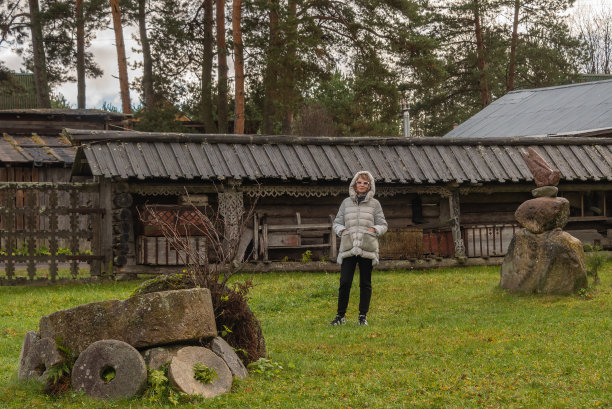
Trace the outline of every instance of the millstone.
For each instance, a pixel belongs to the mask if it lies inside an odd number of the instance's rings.
[[[232,383],[232,374],[225,362],[213,352],[211,350],[201,347],[188,346],[181,349],[172,360],[169,369],[169,379],[172,384],[182,392],[192,395],[198,394],[207,398],[211,398],[230,391]],[[205,384],[199,381],[194,378],[194,364],[201,363],[210,368],[215,370],[219,377],[209,384]]]
[[[224,339],[220,337],[216,337],[211,343],[211,350],[221,358],[222,358],[229,368],[233,376],[234,376],[240,379],[244,379],[248,376],[248,372],[246,368],[234,350]]]
[[[63,358],[58,350],[54,341],[49,338],[41,338],[37,332],[31,331],[26,334],[20,355],[18,371],[18,380],[36,379],[44,383],[48,376],[48,370],[53,366],[62,362]]]
[[[144,360],[136,349],[124,342],[116,340],[102,340],[93,343],[80,354],[74,365],[71,379],[73,388],[78,391],[84,391],[86,395],[97,398],[108,399],[130,398],[143,392],[147,383],[147,372]],[[103,379],[103,375],[114,371],[114,378],[110,381]]]

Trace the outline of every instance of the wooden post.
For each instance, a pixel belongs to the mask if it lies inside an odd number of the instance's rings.
[[[259,215],[257,212],[253,212],[253,232],[254,230],[253,239],[253,258],[254,260],[258,260],[259,254]]]
[[[237,249],[241,233],[240,229],[242,220],[244,213],[244,204],[243,193],[237,191],[236,187],[237,183],[230,183],[226,187],[224,192],[218,192],[218,208],[220,213],[224,220],[224,250],[228,252],[234,251]]]
[[[335,218],[336,217],[332,214],[329,216],[330,220],[331,227],[330,240],[330,261],[335,262],[337,257],[337,238],[336,234],[333,229],[333,222]]]
[[[112,192],[112,186],[110,181],[101,177],[99,180],[99,198],[100,206],[104,211],[101,220],[99,233],[100,235],[99,244],[100,246],[97,253],[104,257],[102,271],[108,275],[113,275],[113,215]]]
[[[460,208],[459,191],[454,190],[449,198],[449,202],[450,214],[452,222],[451,228],[452,232],[453,239],[455,251],[455,257],[461,258],[465,258],[465,247],[461,236],[460,221]]]

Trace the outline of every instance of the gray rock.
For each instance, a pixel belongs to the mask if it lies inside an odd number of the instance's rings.
[[[510,244],[501,268],[500,281],[500,286],[513,292],[530,293],[561,294],[571,294],[587,286],[586,266],[582,243],[568,233],[558,229],[541,234],[534,234],[524,229],[515,234]]]
[[[178,345],[176,346],[156,347],[142,351],[141,354],[144,360],[147,367],[154,370],[158,370],[160,368],[164,365],[171,362],[172,359],[180,349],[184,347],[184,345]]]
[[[42,382],[46,381],[49,375],[49,368],[62,362],[63,358],[57,348],[55,341],[49,338],[41,338],[37,332],[31,331],[26,334],[20,355],[18,370],[18,379],[23,380],[34,379]]]
[[[128,398],[138,395],[145,390],[147,382],[147,372],[144,360],[135,348],[122,341],[108,339],[94,342],[81,353],[74,365],[71,380],[73,388],[78,391],[84,391],[87,396],[103,399],[113,399]],[[114,371],[114,378],[108,382],[101,376],[109,370]]]
[[[246,378],[248,376],[248,372],[246,368],[234,350],[222,337],[217,337],[213,339],[210,347],[212,351],[225,361],[231,372],[233,376],[242,379]]]
[[[535,197],[556,197],[558,192],[558,188],[555,186],[543,186],[532,190],[531,192],[534,198]]]
[[[182,392],[192,395],[198,394],[207,398],[211,398],[230,391],[232,384],[232,374],[225,362],[213,352],[211,350],[201,347],[188,346],[181,349],[172,360],[169,369],[169,379],[172,385]],[[210,368],[214,368],[219,377],[209,384],[204,384],[194,378],[194,370],[193,368],[195,363],[201,363]]]
[[[209,289],[187,289],[151,293],[132,297],[124,301],[112,300],[92,303],[53,313],[40,319],[40,336],[54,338],[60,335],[65,346],[76,356],[93,342],[105,339],[115,339],[123,341],[137,348],[156,346],[215,337],[217,332]]]
[[[518,207],[515,213],[516,220],[525,228],[531,232],[537,234],[557,228],[562,228],[568,223],[570,208],[568,199],[557,197],[553,198],[547,197],[540,197],[525,201]]]

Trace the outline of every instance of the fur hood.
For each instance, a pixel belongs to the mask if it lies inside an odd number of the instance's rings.
[[[357,180],[360,176],[365,176],[369,180],[370,184],[370,189],[367,193],[364,201],[367,201],[374,197],[375,193],[375,181],[371,173],[368,171],[363,170],[356,173],[353,178],[350,184],[349,189],[349,195],[355,203],[357,199],[357,193],[355,189],[355,185]]]

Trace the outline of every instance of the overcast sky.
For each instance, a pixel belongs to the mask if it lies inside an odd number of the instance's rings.
[[[117,61],[113,30],[109,29],[99,33],[88,50],[92,52],[104,73],[102,77],[97,79],[86,79],[87,108],[100,108],[104,102],[108,103],[120,108],[121,104],[119,92]],[[0,48],[0,61],[4,61],[9,68],[17,72],[22,69],[22,60],[11,49],[3,44]],[[132,37],[132,33],[136,32],[134,28],[126,28],[124,37],[129,63],[142,58],[140,54],[131,52],[131,48],[139,48]],[[77,93],[76,83],[67,83],[57,88],[55,92],[63,95],[71,105],[76,107]],[[575,8],[586,9],[590,7],[612,7],[612,0],[576,0]],[[132,102],[135,106],[139,105],[139,97],[135,92],[131,92]],[[140,71],[129,70],[128,74],[131,81],[135,77],[140,76]]]

